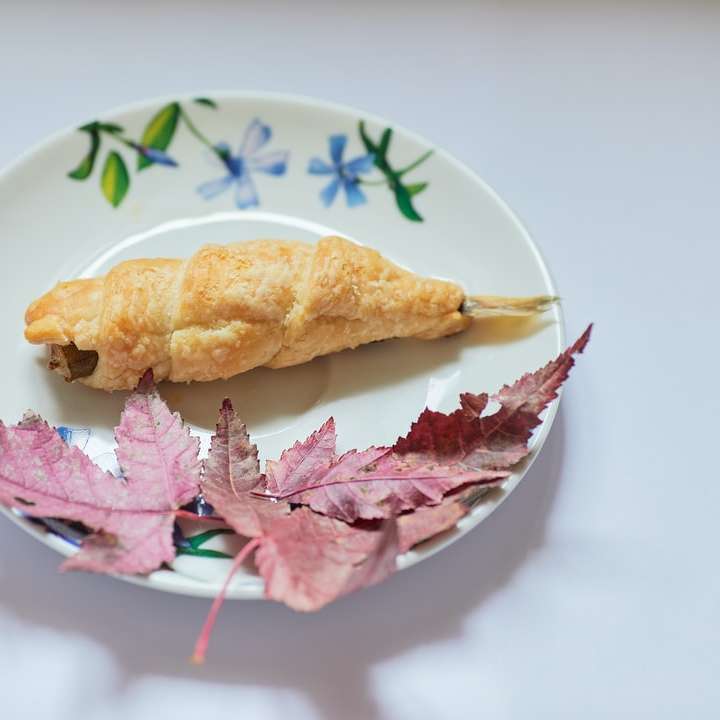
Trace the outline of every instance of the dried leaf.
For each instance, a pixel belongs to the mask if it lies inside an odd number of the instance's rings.
[[[238,532],[253,538],[237,555],[220,592],[216,597],[197,640],[192,660],[197,663],[203,663],[214,625],[232,578],[244,561],[254,552],[256,565],[265,582],[265,595],[298,610],[316,610],[340,596],[381,581],[395,570],[398,550],[398,530],[395,520],[354,526],[317,514],[304,507],[291,513],[287,502],[275,503],[249,494],[259,478],[256,447],[249,442],[245,428],[235,415],[228,400],[223,406],[206,468],[203,491],[214,507]],[[327,433],[335,434],[330,424],[324,430],[311,438],[308,448],[316,449],[322,446]],[[305,455],[296,443],[293,465],[299,468]]]
[[[124,481],[100,470],[78,448],[68,446],[38,415],[29,415],[19,425],[8,428],[0,423],[0,502],[21,507],[24,513],[38,517],[57,517],[82,523],[99,532],[83,540],[80,551],[63,564],[63,568],[115,573],[147,573],[176,556],[172,540],[174,511],[198,493],[200,464],[197,460],[197,440],[190,437],[177,415],[172,415],[159,397],[149,376],[145,378],[138,391],[129,397],[116,436],[119,443],[118,456],[125,473]]]
[[[540,422],[539,415],[555,397],[574,363],[573,355],[582,351],[588,342],[591,330],[590,326],[577,342],[539,371],[524,376],[511,386],[506,386],[492,399],[500,403],[500,408],[489,416],[482,416],[488,402],[487,394],[460,396],[461,408],[450,414],[424,410],[406,437],[400,438],[392,448],[371,448],[363,452],[354,451],[336,460],[328,461],[334,451],[334,424],[329,428],[330,421],[304,443],[296,443],[291,454],[284,453],[279,462],[271,465],[268,473],[267,492],[277,497],[308,505],[318,512],[350,522],[360,519],[388,518],[419,507],[439,504],[446,493],[468,484],[497,484],[510,475],[512,467],[529,453],[528,442],[534,429]]]
[[[316,514],[307,508],[299,508],[288,517],[276,520],[269,527],[256,552],[255,561],[259,571],[265,580],[265,597],[283,602],[294,609],[305,611],[316,610],[342,595],[379,582],[394,571],[398,547],[397,525],[394,520],[365,525],[352,525]]]
[[[471,466],[485,468],[506,467],[519,461],[528,454],[527,444],[535,427],[542,423],[539,416],[558,395],[558,391],[567,378],[575,362],[574,356],[583,352],[590,339],[592,328],[591,324],[574,344],[538,371],[526,374],[513,384],[502,388],[492,399],[500,403],[500,409],[490,416],[478,418],[472,403],[475,396],[461,395],[462,408],[466,415],[475,417],[481,429],[481,440],[467,461]]]
[[[350,522],[360,519],[375,519],[395,517],[404,511],[439,503],[447,492],[470,483],[497,484],[510,475],[509,471],[494,470],[490,471],[468,468],[460,462],[444,462],[442,457],[432,458],[404,455],[385,448],[372,448],[360,453],[352,453],[342,457],[326,474],[315,483],[316,487],[293,497],[293,501],[307,504],[318,512]],[[358,467],[362,461],[371,458],[364,466]]]
[[[266,524],[275,518],[289,513],[290,509],[288,503],[274,503],[251,495],[250,492],[262,478],[259,467],[257,447],[251,443],[245,426],[237,416],[230,401],[226,398],[220,411],[216,432],[211,441],[210,453],[204,464],[204,475],[202,483],[202,491],[205,498],[238,534],[248,537],[257,537],[261,535]]]
[[[201,462],[198,458],[199,439],[191,436],[178,413],[172,413],[160,396],[153,382],[152,372],[148,371],[140,382],[135,392],[128,397],[119,425],[114,432],[118,445],[116,453],[123,474],[142,496],[146,506],[158,509],[172,509],[190,502],[198,493]]]
[[[362,452],[351,451],[338,458],[335,453],[335,427],[332,418],[305,441],[297,443],[276,462],[268,461],[265,485],[265,494],[276,499],[289,499],[297,503],[307,504],[320,513],[349,522],[359,519],[377,519],[393,517],[405,510],[440,502],[445,492],[472,482],[492,483],[502,481],[510,472],[493,471],[489,472],[465,468],[456,462],[439,463],[434,457],[401,455],[390,448],[372,447]]]
[[[397,518],[399,537],[399,553],[405,553],[418,544],[456,526],[457,522],[471,510],[479,499],[487,493],[488,489],[484,487],[472,486],[449,494],[445,496],[439,505],[421,507],[411,512],[405,513]]]
[[[329,418],[321,427],[303,442],[297,442],[290,448],[282,453],[279,462],[267,460],[265,486],[269,494],[281,496],[296,493],[298,489],[310,484],[315,484],[316,478],[325,474],[336,457],[336,436],[334,418]]]
[[[402,515],[397,519],[399,536],[399,553],[406,552],[419,543],[455,526],[459,520],[468,513],[469,508],[453,496],[447,496],[439,505],[421,507],[411,512]]]
[[[131,574],[146,574],[173,560],[176,553],[172,538],[174,519],[172,512],[142,512],[136,513],[113,510],[111,516],[98,532],[92,534],[82,540],[80,551],[66,560],[61,566],[61,570],[82,570],[100,573]]]

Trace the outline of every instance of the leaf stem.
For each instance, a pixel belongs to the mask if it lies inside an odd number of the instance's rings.
[[[389,183],[388,179],[376,180],[365,180],[361,178],[358,178],[359,184],[370,186],[377,186],[388,185]]]
[[[121,144],[130,148],[140,153],[139,149],[141,144],[130,139],[116,132],[113,132],[108,129],[103,127],[100,125],[97,129],[99,133],[104,133],[117,141]]]
[[[180,106],[180,115],[188,130],[202,143],[215,153],[222,160],[222,155],[212,142],[199,130],[182,106]]]
[[[414,169],[423,163],[433,154],[434,150],[430,149],[409,165],[402,169],[395,171],[396,176],[400,177]]]
[[[242,563],[260,544],[262,538],[254,538],[240,551],[236,557],[220,591],[214,600],[205,622],[197,639],[192,658],[192,662],[196,664],[201,664],[204,662],[210,637],[220,609],[224,601],[230,582]]]
[[[381,482],[407,482],[409,478],[405,475],[385,475],[373,474],[368,477],[354,476],[346,480],[335,480],[330,482],[305,485],[288,491],[275,494],[262,493],[251,490],[250,494],[254,497],[272,502],[278,502],[287,501],[291,498],[306,492],[336,486],[347,486],[358,484]],[[465,481],[469,484],[486,486],[503,482],[511,473],[505,470],[489,471],[491,470],[475,471],[476,477],[472,478],[473,470],[469,468],[463,472],[469,473],[471,477]],[[438,476],[431,472],[412,476],[412,480],[435,480]],[[458,469],[458,477],[463,471]]]

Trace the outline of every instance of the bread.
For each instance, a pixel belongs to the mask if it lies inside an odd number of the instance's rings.
[[[132,389],[146,370],[152,368],[156,380],[205,381],[229,377],[258,366],[280,368],[308,361],[315,357],[378,340],[399,337],[432,339],[464,330],[472,320],[460,310],[466,297],[461,287],[446,281],[422,278],[391,263],[375,251],[337,237],[325,237],[314,246],[300,242],[260,240],[224,246],[206,245],[188,260],[170,259],[131,260],[117,265],[104,277],[63,282],[31,304],[26,313],[25,337],[32,343],[50,345],[53,350],[50,366],[69,378],[101,390]]]

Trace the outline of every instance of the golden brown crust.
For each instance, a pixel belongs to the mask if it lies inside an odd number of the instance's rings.
[[[419,277],[392,264],[375,251],[336,237],[327,237],[313,246],[298,242],[262,240],[225,246],[205,245],[189,261],[162,259],[129,261],[116,266],[103,278],[62,283],[31,305],[26,314],[26,338],[34,343],[76,344],[80,350],[95,350],[100,358],[93,374],[78,381],[107,390],[132,388],[145,369],[152,368],[157,380],[187,381],[226,378],[260,365],[277,368],[298,364],[324,354],[391,337],[433,338],[461,331],[471,322],[458,311],[464,296],[462,289],[452,283]]]
[[[85,346],[95,344],[98,326],[98,307],[102,301],[103,289],[103,278],[77,280],[59,283],[54,289],[34,302],[28,307],[25,317],[26,325],[25,336],[31,343],[49,343],[66,344],[72,341],[81,349],[93,349]]]

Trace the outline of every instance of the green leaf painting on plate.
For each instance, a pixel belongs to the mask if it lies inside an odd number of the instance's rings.
[[[130,167],[139,172],[153,165],[176,168],[179,164],[170,153],[170,149],[181,130],[185,139],[192,139],[200,143],[212,153],[224,171],[224,176],[198,185],[196,190],[205,200],[210,200],[229,188],[236,188],[234,195],[237,207],[243,209],[259,205],[258,195],[249,179],[251,171],[273,176],[285,175],[289,151],[258,152],[270,139],[273,129],[257,117],[250,120],[239,153],[233,154],[227,140],[218,141],[201,130],[194,117],[193,107],[202,116],[202,110],[217,111],[220,107],[212,98],[196,97],[183,102],[173,101],[160,106],[141,127],[142,131],[138,141],[123,125],[108,121],[93,121],[77,128],[91,141],[85,154],[67,174],[73,180],[84,181],[92,175],[101,153],[105,155],[100,182],[102,194],[113,209],[117,208],[124,202],[131,185]],[[329,136],[330,162],[316,157],[311,158],[308,167],[309,174],[329,176],[329,183],[320,192],[321,201],[327,208],[344,193],[349,209],[368,203],[368,194],[379,186],[389,190],[401,215],[411,222],[423,222],[424,218],[416,206],[418,196],[430,186],[428,181],[406,182],[406,176],[428,160],[434,152],[431,148],[405,166],[397,166],[397,155],[402,153],[406,146],[398,147],[393,128],[388,126],[371,132],[363,119],[357,123],[358,142],[364,153],[343,161],[343,155],[348,145],[348,135],[339,133]]]
[[[68,173],[69,177],[76,180],[84,180],[88,178],[92,172],[100,145],[100,141],[99,132],[94,128],[86,131],[90,138],[90,148],[87,154],[81,161],[76,168]]]
[[[359,136],[367,151],[374,155],[374,163],[377,168],[385,177],[387,186],[394,194],[397,206],[401,213],[409,220],[416,222],[422,222],[423,218],[413,205],[413,198],[425,190],[428,186],[429,182],[421,182],[405,185],[402,180],[403,176],[425,162],[433,154],[432,150],[427,151],[414,161],[404,168],[396,169],[391,165],[388,156],[392,135],[392,128],[386,128],[382,133],[377,143],[370,137],[364,121],[360,121],[358,127]],[[376,184],[371,181],[360,180],[360,184]]]
[[[407,187],[398,182],[394,187],[394,191],[397,205],[400,210],[405,217],[411,220],[421,222],[423,221],[423,219],[413,206],[410,193]]]
[[[406,189],[409,195],[412,197],[420,193],[428,187],[429,182],[421,182],[405,186]]]
[[[114,122],[100,121],[93,121],[79,127],[79,131],[88,134],[91,143],[90,149],[75,168],[68,172],[68,176],[75,180],[86,180],[92,173],[104,141],[110,142],[112,146],[132,152],[137,156],[136,169],[140,171],[152,165],[159,165],[167,167],[177,167],[178,163],[166,152],[170,146],[180,125],[184,123],[194,136],[199,132],[179,102],[171,102],[158,109],[146,124],[139,141],[128,136],[124,127]],[[113,208],[118,208],[127,195],[131,182],[128,168],[129,164],[117,149],[111,149],[106,157],[100,181],[100,186],[103,194]],[[217,108],[217,103],[207,98],[199,98],[195,101],[208,107]],[[206,141],[207,145],[214,150],[214,145]]]
[[[376,161],[379,157],[384,158],[386,157],[389,146],[390,140],[392,136],[392,128],[386,128],[383,132],[380,142],[377,148]],[[365,138],[367,142],[371,142],[369,140],[365,132]],[[363,134],[364,132],[364,126],[363,128]]]
[[[123,127],[117,124],[113,123],[96,123],[97,127],[99,130],[114,134],[121,133],[125,130]]]
[[[167,149],[173,138],[177,128],[180,111],[179,103],[173,102],[163,107],[148,123],[141,138],[141,146],[163,151]],[[154,164],[153,160],[142,154],[138,154],[137,163],[137,169],[141,170]]]
[[[218,107],[217,103],[209,98],[203,97],[199,97],[194,99],[195,103],[209,107],[213,109],[217,109]]]
[[[199,557],[222,559],[232,559],[232,556],[224,552],[202,547],[206,542],[219,535],[228,534],[232,534],[232,530],[224,528],[217,528],[200,533],[196,535],[182,538],[182,544],[176,544],[178,555],[189,555]]]
[[[110,204],[114,207],[118,207],[124,198],[130,186],[130,180],[127,168],[121,156],[115,151],[111,151],[107,156],[102,173],[101,180],[101,188],[104,195]]]
[[[414,222],[423,222],[423,217],[414,206],[413,199],[427,188],[429,183],[425,181],[406,184],[403,179],[405,175],[421,165],[432,155],[433,150],[428,150],[407,166],[400,168],[394,167],[389,158],[390,149],[394,135],[392,127],[385,127],[377,140],[370,135],[364,121],[360,120],[357,127],[360,140],[367,154],[345,159],[345,153],[348,142],[348,136],[341,133],[330,135],[328,139],[330,162],[320,157],[312,157],[306,171],[310,174],[330,177],[329,183],[320,190],[320,200],[327,208],[333,203],[343,189],[345,195],[347,208],[355,208],[368,202],[365,188],[384,186],[392,192],[397,206],[403,217]],[[372,176],[373,169],[378,170],[383,177],[377,178]]]

